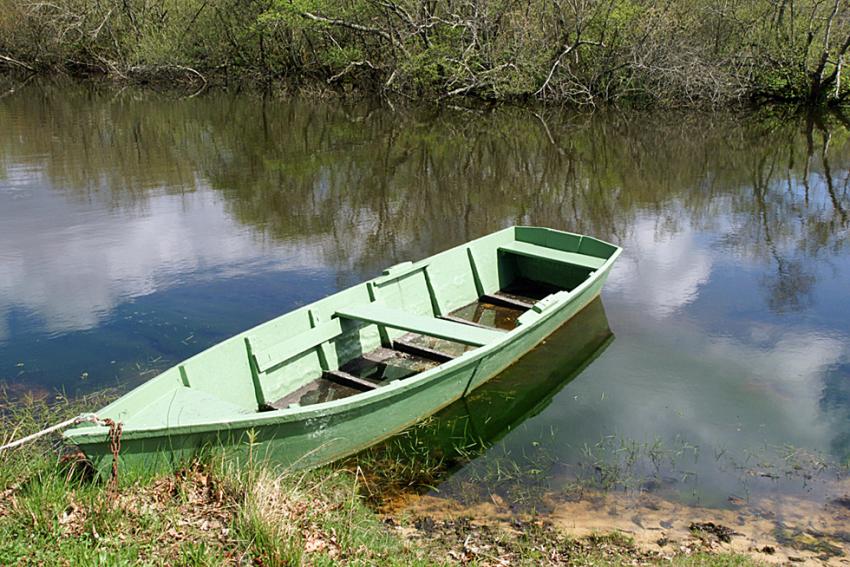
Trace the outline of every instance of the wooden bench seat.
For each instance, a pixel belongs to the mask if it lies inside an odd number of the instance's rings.
[[[522,242],[513,242],[499,246],[499,251],[511,253],[533,258],[571,264],[594,270],[598,269],[604,265],[607,259],[574,252],[567,252],[543,246]]]
[[[265,372],[274,367],[281,364],[342,334],[342,328],[339,320],[335,319],[300,333],[294,337],[264,349],[252,351],[259,372]]]
[[[336,311],[336,316],[344,318],[365,321],[384,326],[474,346],[482,346],[503,337],[503,332],[489,329],[481,328],[427,316],[417,315],[387,307],[379,304],[372,303],[364,305],[350,307]]]

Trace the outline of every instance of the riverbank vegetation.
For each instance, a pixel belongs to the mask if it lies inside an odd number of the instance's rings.
[[[486,565],[534,565],[654,563],[660,561],[674,565],[751,565],[744,556],[691,549],[668,556],[639,550],[628,537],[615,533],[570,539],[544,522],[517,520],[508,525],[465,519],[449,521],[418,517],[380,515],[365,504],[363,478],[357,468],[326,468],[311,472],[276,471],[259,465],[238,469],[212,458],[168,475],[138,479],[120,478],[116,487],[94,476],[79,456],[62,448],[55,437],[0,456],[0,564],[9,565],[143,564],[148,565],[292,565],[303,564],[408,565],[459,564]],[[29,399],[4,400],[2,420],[6,440],[40,429],[44,424],[71,416],[101,399],[89,398],[73,401],[62,398],[49,403]]]
[[[75,75],[104,74],[123,80],[147,81],[181,79],[202,90],[210,84],[308,86],[429,100],[462,97],[504,101],[540,101],[585,105],[620,102],[674,106],[714,106],[731,102],[786,101],[809,105],[842,104],[850,100],[850,73],[846,70],[850,45],[850,4],[842,0],[766,0],[719,2],[712,0],[386,0],[171,0],[0,0],[0,67],[29,73],[58,71]]]

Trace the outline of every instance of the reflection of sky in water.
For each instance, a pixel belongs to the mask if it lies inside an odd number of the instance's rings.
[[[763,182],[750,169],[770,147],[753,146],[751,159],[720,141],[690,152],[691,132],[672,136],[655,122],[605,138],[607,125],[559,134],[559,124],[549,124],[565,148],[553,151],[542,131],[517,131],[515,140],[502,137],[495,121],[471,138],[475,151],[441,147],[457,137],[458,120],[427,120],[426,136],[405,141],[395,117],[353,120],[325,109],[290,128],[309,108],[278,103],[267,134],[260,121],[230,119],[230,112],[255,112],[255,102],[138,100],[118,109],[101,100],[64,101],[70,109],[26,105],[11,96],[0,103],[0,119],[10,126],[0,141],[0,243],[0,380],[29,389],[89,390],[118,381],[126,387],[238,331],[370,276],[386,265],[432,253],[502,226],[523,222],[584,231],[616,241],[626,249],[602,295],[616,341],[539,415],[505,438],[494,451],[519,447],[544,430],[559,430],[557,442],[568,455],[606,435],[687,440],[705,452],[789,444],[846,458],[850,447],[850,305],[847,237],[847,169],[833,165],[830,178],[816,159],[805,185],[798,170],[785,170],[785,148],[776,151],[784,179]],[[149,155],[135,147],[122,113],[140,112]],[[668,172],[655,154],[632,156],[659,147],[684,170]],[[112,134],[101,146],[85,137],[89,122]],[[687,169],[696,156],[721,155],[695,172]],[[54,132],[28,128],[55,112]],[[834,163],[847,163],[847,148],[833,143]],[[710,482],[724,482],[707,463],[701,472]],[[639,164],[658,163],[658,178]],[[803,135],[794,129],[791,142],[801,147]],[[536,128],[537,120],[521,121],[522,127]],[[625,136],[649,139],[643,147]],[[611,152],[597,157],[590,147]]]
[[[203,189],[182,195],[153,195],[142,211],[111,210],[101,204],[69,201],[40,179],[16,176],[8,188],[0,183],[0,376],[36,389],[41,385],[75,391],[126,379],[151,378],[151,360],[160,369],[251,325],[337,289],[328,285],[325,268],[309,237],[289,246],[286,242],[269,245],[253,231],[232,221],[216,193]],[[311,287],[301,287],[302,281],[311,281]],[[278,295],[278,285],[289,291]],[[84,372],[89,383],[80,381]]]
[[[229,278],[258,271],[281,270],[309,270],[321,265],[322,260],[311,253],[309,238],[295,246],[267,246],[249,229],[238,225],[226,214],[219,198],[212,192],[203,190],[182,195],[162,195],[150,200],[145,211],[131,214],[69,202],[46,187],[33,186],[29,191],[8,195],[0,193],[4,221],[0,229],[0,257],[4,259],[0,273],[0,296],[6,309],[13,306],[31,312],[41,319],[48,332],[79,331],[96,327],[120,302],[190,283],[214,270],[216,278]]]
[[[639,217],[624,244],[623,260],[615,267],[603,295],[611,329],[617,338],[598,359],[553,399],[545,411],[518,427],[440,490],[451,495],[465,479],[485,478],[506,454],[535,467],[553,458],[557,463],[587,464],[602,456],[621,465],[621,476],[652,474],[655,469],[625,470],[625,447],[636,441],[644,461],[652,445],[663,455],[662,475],[673,475],[672,482],[681,495],[708,503],[722,504],[729,495],[800,492],[815,494],[830,488],[804,476],[818,473],[816,468],[793,471],[792,453],[802,462],[809,458],[843,461],[850,459],[850,422],[848,408],[850,346],[846,281],[850,280],[847,252],[830,255],[828,261],[811,267],[818,283],[812,302],[798,312],[775,312],[765,309],[763,282],[772,265],[732,254],[717,244],[724,234],[694,229],[684,222],[675,233],[659,231],[655,218]],[[833,477],[833,473],[822,473],[821,480]],[[567,482],[577,473],[572,466]]]
[[[643,307],[642,311],[649,316],[659,319],[669,318],[696,299],[702,286],[709,279],[714,261],[710,252],[701,249],[697,242],[697,235],[690,230],[668,235],[658,230],[653,219],[641,218],[636,223],[625,247],[624,253],[610,277],[606,290],[612,293],[626,295],[631,303]]]

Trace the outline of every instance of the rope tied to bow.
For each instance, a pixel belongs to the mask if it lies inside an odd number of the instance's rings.
[[[119,454],[121,446],[121,438],[123,431],[123,423],[117,422],[110,418],[100,418],[94,413],[85,413],[58,423],[0,447],[0,452],[16,448],[62,429],[85,423],[93,423],[109,428],[108,436],[112,457],[112,465],[110,481],[110,489],[117,489],[118,476]]]

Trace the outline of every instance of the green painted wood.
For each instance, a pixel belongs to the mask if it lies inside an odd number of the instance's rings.
[[[390,337],[385,326],[379,326],[378,330],[381,346],[387,346],[391,344],[394,337]],[[377,286],[374,281],[370,282],[367,282],[366,286],[369,293],[369,301],[374,303],[377,299]]]
[[[169,428],[190,426],[207,423],[211,420],[216,420],[221,416],[249,415],[255,413],[244,409],[217,396],[191,388],[181,387],[164,395],[154,403],[144,408],[135,418],[136,424],[144,424],[146,428]]]
[[[330,360],[332,355],[328,341],[337,336],[336,333],[333,337],[322,340],[319,346],[318,353],[320,365],[323,371],[327,371],[331,369],[330,364]],[[308,312],[311,326],[315,329],[321,325],[321,317],[315,310],[311,309]],[[341,326],[340,328],[340,335],[341,333]]]
[[[619,248],[609,243],[601,241],[597,239],[589,237],[582,237],[581,243],[578,252],[607,259],[613,255],[619,253]]]
[[[604,265],[607,259],[573,252],[567,252],[533,244],[522,242],[516,242],[509,244],[500,246],[498,250],[528,257],[547,260],[580,266],[591,269],[598,269]]]
[[[181,382],[185,387],[189,387],[190,385],[186,371],[184,365],[179,365],[178,369],[179,371]]]
[[[421,265],[414,265],[411,261],[407,261],[392,266],[384,270],[382,275],[372,280],[372,284],[379,286],[398,280],[398,279],[424,269],[427,266]]]
[[[473,241],[467,244],[468,253],[474,264],[479,287],[479,293],[492,293],[499,290],[509,283],[510,276],[503,271],[502,261],[496,251],[499,246],[515,242],[515,229],[507,229]]]
[[[342,328],[339,320],[334,319],[328,322],[318,325],[314,328],[262,351],[253,353],[259,372],[265,372],[274,367],[279,365],[309,349],[313,348],[342,334]]]
[[[511,227],[419,261],[391,267],[379,278],[354,286],[286,314],[226,340],[168,370],[100,410],[96,414],[123,422],[121,465],[123,475],[135,470],[174,469],[212,446],[241,463],[247,457],[249,438],[251,458],[299,467],[322,464],[353,453],[403,429],[474,390],[522,356],[599,294],[620,248],[595,239],[539,227]],[[341,400],[268,411],[264,401],[276,401],[360,355],[394,343],[407,330],[471,344],[476,347],[421,373]],[[536,279],[566,290],[549,296],[522,315],[516,328],[506,333],[434,318],[475,301],[484,293],[495,294],[518,277]],[[100,472],[108,473],[111,460],[106,428],[83,423],[63,434],[89,457]],[[575,255],[596,257],[599,268],[588,275],[588,267],[574,265]],[[516,254],[517,248],[534,254]]]
[[[249,362],[250,371],[257,407],[263,407],[266,402],[263,389],[259,377],[259,368],[255,357],[253,354],[252,346],[248,337],[244,337],[247,358]]]
[[[485,290],[482,283],[473,253],[471,248],[467,248],[466,251],[473,278],[474,285],[478,296],[481,296],[485,294]]]
[[[423,266],[423,274],[428,292],[428,294],[431,304],[432,310],[435,316],[441,316],[443,312],[436,294],[427,266]]]
[[[534,227],[515,227],[515,239],[519,242],[524,242],[568,252],[580,252],[580,247],[583,240],[587,237],[546,228]]]
[[[466,248],[458,247],[429,259],[426,274],[441,314],[449,313],[474,301],[480,294],[475,284],[473,271],[469,261],[469,256]]]
[[[365,321],[376,324],[475,346],[482,346],[499,339],[503,336],[501,332],[487,329],[483,329],[430,317],[411,314],[403,311],[388,308],[378,304],[370,304],[361,306],[355,306],[337,311],[337,315],[341,317]]]

